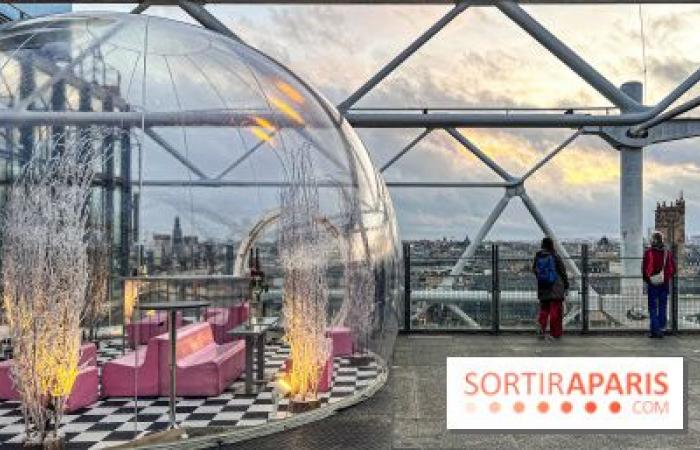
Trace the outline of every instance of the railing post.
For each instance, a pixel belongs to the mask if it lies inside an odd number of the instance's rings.
[[[410,263],[410,253],[411,247],[409,243],[405,242],[403,244],[404,272],[404,325],[403,330],[408,333],[411,329],[411,286]]]
[[[581,310],[580,314],[581,322],[581,332],[586,334],[589,330],[589,252],[589,248],[588,244],[582,244],[581,249],[581,306],[580,304]]]
[[[500,291],[499,268],[499,248],[497,244],[492,244],[492,291],[491,314],[491,331],[494,333],[498,333],[500,329]]]
[[[677,256],[678,248],[677,244],[674,243],[672,247],[672,256],[675,269],[672,280],[671,287],[671,328],[673,334],[677,334],[679,326],[679,286],[678,287],[679,279],[679,271],[680,269],[678,265],[679,258]]]

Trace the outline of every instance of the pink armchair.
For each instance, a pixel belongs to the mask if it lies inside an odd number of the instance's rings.
[[[245,345],[243,341],[219,344],[214,341],[211,323],[203,322],[186,326],[178,330],[177,336],[176,371],[176,395],[185,397],[214,396],[221,394],[243,372],[245,364]],[[152,340],[158,342],[159,355],[159,389],[160,395],[168,395],[170,387],[170,358],[171,350],[169,337],[166,333]]]
[[[218,344],[222,344],[230,342],[234,340],[227,332],[239,325],[248,319],[249,306],[246,302],[229,307],[214,307],[208,308],[204,315],[204,319],[212,325],[212,330],[215,342]]]
[[[99,380],[96,355],[97,355],[96,347],[94,343],[86,343],[81,346],[79,362],[79,371],[70,394],[65,404],[65,412],[72,412],[76,410],[90,405],[96,402],[99,398]],[[11,370],[12,360],[0,361],[0,400],[18,400],[20,397],[19,393],[15,387],[10,372]]]
[[[333,343],[333,356],[351,356],[353,353],[353,342],[351,329],[347,327],[337,327],[329,327],[326,332],[326,337],[331,338]]]
[[[159,359],[158,342],[153,338],[146,344],[120,358],[107,362],[102,368],[102,394],[106,397],[141,396],[159,396]]]

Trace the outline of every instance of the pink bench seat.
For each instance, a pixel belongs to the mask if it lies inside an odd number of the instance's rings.
[[[153,396],[159,395],[159,380],[158,376],[159,362],[158,342],[151,340],[147,345],[141,346],[135,351],[130,352],[122,357],[107,362],[102,369],[102,394],[106,397]]]
[[[353,342],[351,329],[347,327],[331,327],[326,330],[326,337],[332,338],[333,346],[333,356],[338,357],[351,356],[353,353]]]
[[[204,315],[204,319],[212,325],[214,339],[217,344],[232,342],[235,339],[229,335],[228,332],[248,319],[248,304],[241,303],[230,307],[214,307],[208,308]]]
[[[137,318],[139,313],[135,313],[134,320],[130,323],[126,324],[125,329],[127,337],[127,341],[131,348],[135,348],[136,345],[146,345],[151,338],[164,333],[168,330],[168,315],[166,311],[152,311],[149,313],[144,313],[142,318]],[[184,325],[182,311],[177,311],[176,320],[176,325],[178,328]]]
[[[179,329],[177,334],[176,365],[176,392],[177,396],[192,397],[215,396],[220,394],[236,379],[241,375],[245,366],[245,343],[240,341],[223,344],[217,344],[214,340],[211,323],[206,322],[186,326]],[[171,350],[169,336],[165,334],[157,337],[152,340],[158,343],[159,355],[159,389],[160,395],[168,395],[170,391],[170,358]]]
[[[96,347],[94,343],[86,343],[81,346],[79,362],[79,371],[70,394],[65,404],[65,412],[72,412],[81,408],[86,407],[96,402],[99,398],[99,378],[96,355],[97,355]],[[18,400],[20,396],[11,377],[11,370],[12,360],[0,361],[0,400]]]

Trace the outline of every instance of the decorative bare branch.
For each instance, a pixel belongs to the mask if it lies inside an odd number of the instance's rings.
[[[83,324],[89,331],[89,339],[96,339],[96,330],[103,318],[107,315],[109,308],[109,284],[111,276],[111,241],[105,229],[98,224],[93,224],[88,227],[87,241],[88,239],[87,256],[88,278],[83,313]]]
[[[310,146],[306,144],[285,152],[283,157],[288,185],[280,191],[279,238],[278,243],[280,259],[284,274],[283,314],[285,321],[285,337],[290,347],[291,367],[288,380],[291,394],[296,400],[308,400],[316,397],[321,373],[329,352],[325,335],[327,318],[328,292],[326,273],[328,262],[328,242],[316,219],[320,210],[317,184],[310,155]]]
[[[12,378],[20,394],[28,442],[40,443],[50,439],[58,439],[58,432],[66,401],[77,375],[80,346],[80,323],[88,277],[86,226],[90,188],[95,174],[97,152],[90,133],[82,130],[59,137],[43,136],[35,145],[32,157],[12,187],[6,207],[3,234],[3,302],[13,344]]]
[[[341,215],[343,223],[343,231],[342,236],[339,240],[344,268],[345,293],[343,301],[339,310],[333,319],[333,326],[345,326],[351,329],[353,340],[353,347],[355,351],[363,351],[367,349],[375,306],[375,280],[373,267],[361,215],[361,208],[357,200],[357,195],[348,194],[341,196]]]

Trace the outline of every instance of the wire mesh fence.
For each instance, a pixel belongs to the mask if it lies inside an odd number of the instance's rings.
[[[537,296],[537,280],[533,271],[534,249],[528,250],[511,243],[505,246],[494,245],[480,248],[472,257],[464,259],[460,254],[434,257],[423,249],[417,251],[410,245],[405,245],[404,254],[409,255],[405,273],[405,285],[410,287],[405,298],[406,317],[405,330],[536,330],[540,303]],[[648,290],[642,276],[642,258],[621,258],[614,252],[591,252],[586,243],[578,246],[568,246],[568,254],[561,254],[570,286],[563,304],[563,321],[565,329],[586,332],[590,330],[609,330],[642,331],[649,330]],[[681,258],[677,271],[668,285],[667,331],[700,330],[700,275],[690,267],[685,266]]]

